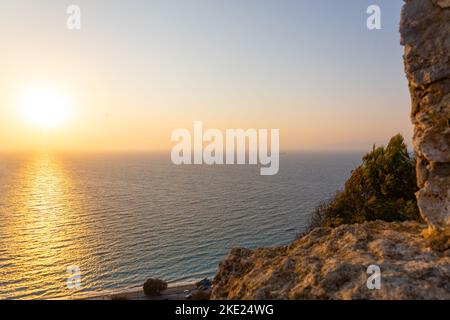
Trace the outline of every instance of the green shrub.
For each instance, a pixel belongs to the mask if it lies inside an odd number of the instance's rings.
[[[167,282],[163,281],[164,280],[150,278],[144,283],[143,288],[144,292],[146,296],[156,296],[160,295],[162,291],[166,290],[168,285]]]
[[[334,198],[319,205],[313,213],[310,220],[309,230],[319,226],[328,227],[335,227],[342,224],[350,224],[376,220],[392,221],[421,220],[415,196],[417,190],[415,164],[415,158],[408,153],[403,137],[399,134],[391,138],[387,147],[375,147],[363,157],[363,163],[352,172],[351,176],[345,184],[344,190],[337,192]]]

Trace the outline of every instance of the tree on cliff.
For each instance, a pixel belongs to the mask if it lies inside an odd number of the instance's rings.
[[[350,224],[376,220],[392,221],[421,220],[415,196],[417,190],[415,166],[415,158],[409,154],[402,135],[398,134],[391,139],[387,147],[375,147],[363,157],[363,163],[353,171],[351,176],[345,184],[344,190],[337,193],[334,198],[318,207],[312,215],[309,228],[311,229],[318,226],[333,227],[343,224]]]

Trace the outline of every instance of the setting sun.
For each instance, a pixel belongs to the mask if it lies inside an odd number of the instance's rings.
[[[60,126],[69,119],[71,112],[71,103],[69,98],[63,92],[50,87],[37,87],[28,90],[21,95],[19,101],[19,109],[22,116],[27,122],[36,127],[43,129],[48,129],[58,127]]]

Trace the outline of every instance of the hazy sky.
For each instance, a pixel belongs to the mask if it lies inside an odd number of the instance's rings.
[[[292,0],[197,0],[126,1],[96,0],[1,0],[0,5],[0,149],[29,149],[45,147],[72,150],[146,150],[171,148],[170,133],[177,128],[191,128],[193,120],[202,120],[207,128],[280,128],[281,149],[369,149],[373,143],[383,143],[400,131],[410,142],[412,129],[409,118],[410,103],[404,71],[398,29],[402,0]],[[50,130],[39,129],[24,121],[17,110],[18,99],[28,91],[44,84],[56,88],[71,98],[73,114],[61,127]],[[66,9],[69,4],[78,4],[82,11],[82,28],[79,32],[66,29]],[[382,11],[382,30],[369,31],[366,26],[367,6],[378,3]]]

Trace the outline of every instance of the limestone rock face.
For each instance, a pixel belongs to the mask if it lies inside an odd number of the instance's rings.
[[[414,125],[414,133],[413,144],[418,158],[417,171],[420,190],[417,194],[418,205],[423,218],[427,221],[431,229],[439,233],[448,233],[450,229],[450,0],[406,0],[403,8],[400,29],[404,51],[405,72],[408,79],[412,102],[412,121]]]
[[[415,222],[391,223],[377,221],[356,225],[344,225],[334,229],[318,228],[286,247],[255,249],[233,249],[221,264],[214,280],[212,299],[397,299],[450,299],[450,250],[439,252],[430,249],[425,239],[420,234],[420,230],[425,227]],[[367,285],[368,276],[367,269],[370,265],[378,265],[381,270],[381,286],[379,290],[375,289],[370,290]]]

